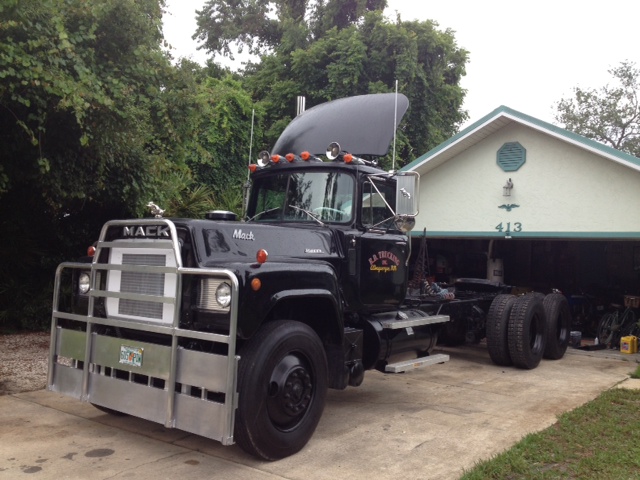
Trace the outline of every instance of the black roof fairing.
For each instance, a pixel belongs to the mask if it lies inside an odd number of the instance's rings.
[[[315,155],[325,154],[328,145],[332,142],[338,142],[344,151],[357,155],[383,156],[388,152],[395,130],[408,109],[409,101],[404,94],[385,93],[365,95],[343,98],[318,105],[304,112],[291,121],[274,145],[271,153],[282,155],[289,153],[300,154],[303,150]],[[393,115],[397,103],[397,115]]]

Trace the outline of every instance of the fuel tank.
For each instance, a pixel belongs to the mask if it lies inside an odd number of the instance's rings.
[[[403,325],[413,320],[417,323],[428,322],[429,317],[426,313],[419,310],[403,310],[399,312],[390,312],[372,315],[364,321],[364,340],[363,363],[365,369],[376,369],[384,372],[384,368],[388,364],[403,360],[418,358],[428,355],[435,346],[437,342],[438,333],[441,323],[432,324],[428,323],[397,328],[401,321]]]

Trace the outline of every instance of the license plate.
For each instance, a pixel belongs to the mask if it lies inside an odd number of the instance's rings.
[[[142,367],[143,352],[143,348],[136,347],[132,347],[121,345],[120,350],[120,356],[119,363],[138,367]]]

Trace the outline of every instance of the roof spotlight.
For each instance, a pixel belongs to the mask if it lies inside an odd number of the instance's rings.
[[[326,155],[329,160],[333,160],[337,158],[340,155],[341,149],[340,145],[337,142],[333,142],[328,145],[326,152]]]
[[[270,161],[270,155],[268,151],[261,151],[258,156],[257,163],[260,167],[264,167],[268,165]]]

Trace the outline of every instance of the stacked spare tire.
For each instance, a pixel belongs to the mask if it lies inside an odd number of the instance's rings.
[[[556,293],[545,295],[538,293],[531,293],[526,295],[516,296],[509,294],[499,294],[493,300],[487,314],[486,325],[486,340],[490,357],[495,364],[505,366],[513,365],[519,368],[528,369],[536,368],[543,357],[547,359],[559,359],[564,356],[569,342],[571,323],[571,315],[567,300],[562,294]]]

